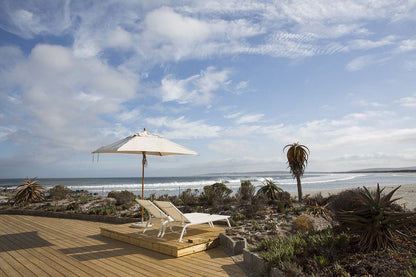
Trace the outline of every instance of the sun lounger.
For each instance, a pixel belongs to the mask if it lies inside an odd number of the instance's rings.
[[[227,222],[228,226],[231,227],[230,223],[228,219],[230,216],[212,214],[212,215],[208,214],[198,213],[190,213],[184,214],[175,206],[171,202],[165,201],[154,201],[155,204],[163,211],[175,221],[180,222],[183,226],[181,234],[178,242],[182,242],[183,235],[185,234],[187,227],[194,225],[204,224],[208,224],[212,227],[214,227],[213,222],[222,220]],[[163,230],[161,234],[164,234]]]
[[[144,200],[136,198],[135,201],[140,204],[139,205],[145,209],[146,209],[149,214],[149,219],[143,231],[144,234],[145,232],[150,225],[151,227],[152,218],[157,218],[161,220],[161,227],[159,228],[158,237],[162,237],[164,234],[166,227],[169,223],[169,222],[174,221],[172,218],[167,215],[161,210],[152,202],[149,200]],[[170,226],[171,231],[173,231],[171,227]]]

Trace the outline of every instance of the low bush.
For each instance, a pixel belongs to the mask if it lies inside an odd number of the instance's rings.
[[[201,196],[202,200],[206,201],[207,204],[212,206],[219,205],[223,204],[231,193],[232,193],[232,190],[227,187],[224,183],[215,183],[212,185],[204,186],[204,190]]]
[[[237,199],[239,199],[242,203],[243,204],[250,204],[252,201],[255,194],[255,188],[252,184],[250,180],[241,180],[241,185],[237,193]]]
[[[199,190],[197,189],[191,190],[193,189],[185,189],[181,194],[180,198],[182,201],[183,205],[190,206],[194,206],[199,204]]]
[[[108,193],[108,197],[116,199],[116,205],[131,205],[134,203],[135,195],[131,192],[126,190],[118,192],[119,191],[112,191]]]
[[[49,195],[49,199],[50,198],[56,201],[57,200],[61,200],[66,198],[70,195],[72,191],[68,188],[62,185],[57,185],[52,188],[48,190]]]
[[[336,195],[330,196],[328,200],[329,204],[328,209],[335,213],[341,211],[350,211],[356,208],[358,203],[355,201],[357,193],[359,193],[363,191],[363,189],[359,188],[355,188],[357,189],[351,189],[343,191]]]
[[[285,237],[281,237],[277,236],[263,241],[260,244],[255,250],[260,251],[260,256],[268,262],[271,267],[278,267],[284,271],[289,271],[295,268],[299,269],[305,273],[316,272],[317,268],[334,262],[338,251],[343,253],[350,243],[350,236],[344,232],[335,232],[331,229],[327,229],[319,232],[311,232]],[[315,257],[315,261],[314,264],[308,264],[304,261],[308,257]]]
[[[89,212],[89,214],[100,215],[107,215],[107,216],[115,214],[116,208],[115,204],[111,201],[105,201],[107,202],[103,205],[92,208]]]

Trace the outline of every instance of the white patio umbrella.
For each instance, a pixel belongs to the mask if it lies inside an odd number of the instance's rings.
[[[106,153],[142,154],[142,199],[144,199],[144,168],[147,162],[146,155],[166,156],[169,155],[199,155],[198,153],[166,139],[160,136],[148,133],[145,128],[142,132],[136,133],[121,140],[115,142],[109,145],[103,146],[92,152],[93,154]],[[136,224],[135,227],[144,227],[143,219],[144,215],[144,210],[142,206],[142,224]]]

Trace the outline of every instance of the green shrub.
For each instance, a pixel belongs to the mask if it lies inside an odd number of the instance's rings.
[[[71,194],[72,191],[66,187],[62,185],[57,185],[52,188],[48,190],[49,194],[49,197],[53,199],[54,200],[61,200],[67,198],[67,196]]]
[[[261,227],[259,223],[255,220],[252,220],[251,222],[252,226],[252,228],[251,226],[252,231],[257,231],[261,229]]]
[[[118,192],[119,191],[112,191],[108,193],[108,197],[116,199],[116,205],[131,205],[134,203],[135,195],[131,192],[126,190]]]
[[[114,203],[110,201],[106,201],[106,203],[105,204],[101,206],[95,207],[89,211],[89,214],[102,215],[106,215],[108,216],[114,214],[116,210],[116,207]]]
[[[73,203],[68,204],[66,208],[66,210],[71,211],[80,211],[80,207],[78,203],[76,202],[71,202]]]
[[[241,185],[237,193],[237,198],[244,202],[249,202],[250,204],[255,194],[255,188],[252,184],[250,180],[241,180]]]
[[[358,204],[355,200],[357,194],[363,191],[363,189],[359,188],[355,188],[357,189],[351,189],[343,191],[336,195],[330,196],[328,200],[329,204],[327,208],[335,213],[341,211],[350,211],[356,209]]]
[[[372,192],[365,187],[364,189],[355,191],[351,196],[350,201],[354,202],[351,210],[343,210],[336,212],[336,218],[344,229],[350,231],[355,234],[359,235],[359,244],[362,249],[367,251],[376,250],[395,249],[397,244],[395,238],[403,235],[400,229],[414,220],[415,214],[410,212],[401,212],[395,211],[391,204],[399,199],[392,199],[393,194],[400,188],[400,186],[394,189],[384,196],[383,192],[384,188],[381,190],[378,184],[376,190]]]
[[[204,201],[205,200],[208,205],[219,204],[223,204],[227,197],[231,194],[232,190],[228,188],[225,184],[221,183],[215,183],[212,185],[204,186],[204,191],[201,197]]]
[[[287,272],[291,268],[303,267],[297,262],[308,257],[316,257],[318,263],[323,266],[333,262],[330,258],[337,251],[345,251],[345,249],[350,243],[350,236],[344,232],[339,232],[335,233],[332,229],[328,229],[318,232],[312,232],[285,237],[280,237],[278,236],[263,240],[255,250],[260,251],[260,256],[268,262],[271,267],[278,267]]]
[[[94,199],[94,197],[88,194],[81,194],[78,199],[80,205],[81,204],[85,204],[89,202],[89,201]]]
[[[198,205],[199,203],[199,196],[198,198],[199,190],[197,189],[193,189],[195,190],[189,189],[185,189],[181,194],[180,198],[182,201],[183,205],[191,206]]]

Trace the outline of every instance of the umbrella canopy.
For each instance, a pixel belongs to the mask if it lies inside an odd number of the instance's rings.
[[[92,152],[93,153],[117,153],[138,154],[155,155],[159,156],[174,155],[198,155],[198,153],[166,139],[160,136],[148,133],[145,129],[144,131],[134,134],[123,139],[115,142],[109,145],[103,146]]]
[[[155,155],[159,156],[174,155],[199,155],[198,153],[166,139],[160,136],[149,133],[144,129],[143,131],[132,135],[108,145],[99,148],[92,152],[93,154],[106,153],[115,153],[138,154],[142,154],[142,199],[144,199],[144,167],[147,161],[146,159],[146,155]],[[142,224],[143,222],[143,208],[142,206]]]

